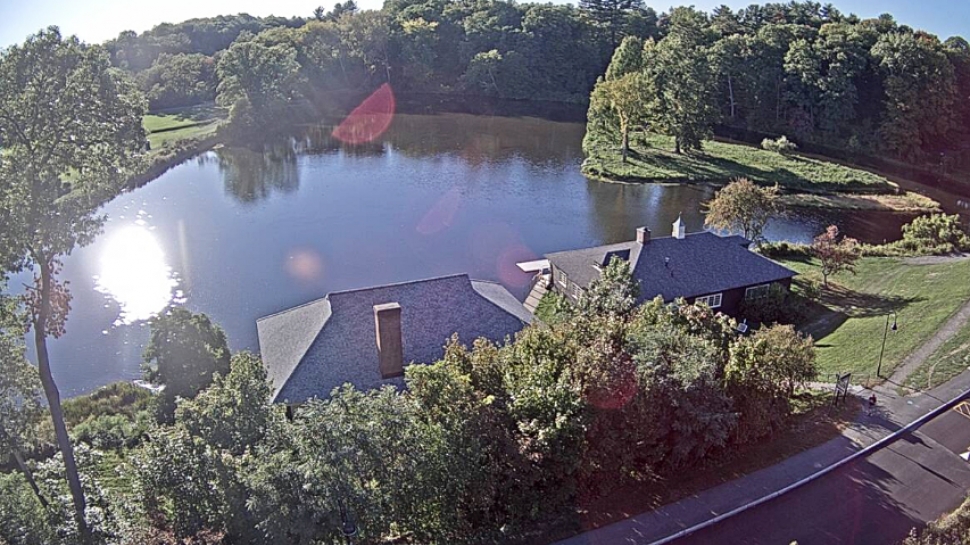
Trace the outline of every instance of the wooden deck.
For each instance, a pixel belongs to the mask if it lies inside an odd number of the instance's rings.
[[[547,274],[537,275],[537,276],[533,283],[533,286],[524,303],[524,307],[531,313],[534,314],[539,303],[548,290],[551,280],[551,275]]]

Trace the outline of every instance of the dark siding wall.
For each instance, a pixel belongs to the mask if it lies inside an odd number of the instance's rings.
[[[744,299],[746,287],[723,292],[722,301],[722,306],[717,310],[737,318],[741,303]]]
[[[740,320],[745,317],[739,315],[740,308],[745,296],[746,289],[755,285],[753,285],[722,292],[722,304],[717,310]],[[790,289],[791,278],[781,280],[774,283],[782,285],[786,289]],[[687,301],[693,303],[693,298]]]

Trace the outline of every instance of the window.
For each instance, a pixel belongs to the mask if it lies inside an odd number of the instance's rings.
[[[750,300],[758,299],[766,297],[770,291],[770,284],[761,285],[750,287],[745,290],[745,299]]]
[[[578,300],[581,296],[583,291],[578,284],[575,283],[571,283],[572,293],[573,293],[573,297]]]
[[[720,307],[722,303],[722,293],[714,294],[695,298],[695,304],[705,303],[712,309]]]
[[[556,284],[557,284],[565,290],[567,287],[568,279],[566,274],[558,268],[553,268],[554,276]]]

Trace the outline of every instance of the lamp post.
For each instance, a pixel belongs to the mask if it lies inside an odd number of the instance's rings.
[[[341,532],[348,544],[353,543],[352,538],[357,536],[358,530],[356,523],[353,517],[344,506],[341,502],[340,506],[341,528]]]
[[[877,377],[881,377],[881,365],[888,335],[890,328],[889,319],[891,315],[893,320],[891,327],[892,331],[897,331],[897,316],[895,310],[892,310],[890,314],[887,314],[885,331],[877,367]]]

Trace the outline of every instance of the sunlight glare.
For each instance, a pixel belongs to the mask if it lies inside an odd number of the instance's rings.
[[[120,306],[120,315],[114,325],[129,324],[151,318],[166,307],[179,293],[177,289],[178,281],[171,268],[166,262],[164,252],[152,233],[143,225],[132,225],[120,229],[112,234],[101,257],[101,274],[96,277],[96,289],[115,300]]]

